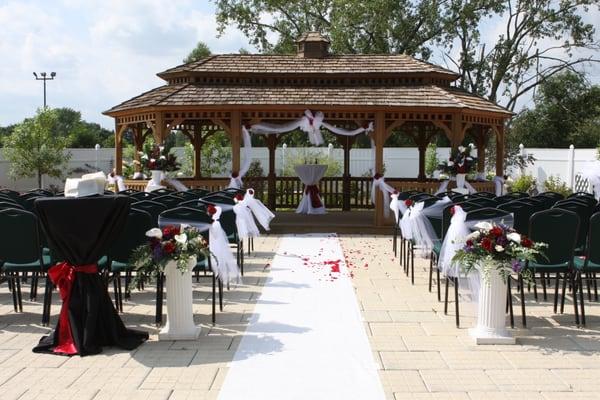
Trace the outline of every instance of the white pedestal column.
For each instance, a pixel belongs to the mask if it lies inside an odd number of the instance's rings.
[[[147,185],[145,189],[145,192],[151,192],[158,189],[164,188],[165,187],[161,185],[161,182],[163,178],[163,171],[159,170],[152,170],[151,173],[151,178]]]
[[[489,280],[485,280],[480,272],[480,285],[478,303],[477,326],[469,331],[470,336],[474,338],[477,344],[515,344],[516,340],[506,328],[506,318],[505,311],[507,296],[507,285],[495,269],[489,272]]]
[[[188,271],[183,273],[176,267],[176,262],[172,261],[167,264],[165,268],[167,307],[167,321],[165,327],[159,332],[159,340],[193,340],[197,339],[200,333],[200,327],[194,324],[192,307],[193,303],[192,296],[192,275],[191,271],[197,261],[193,258],[188,265]]]

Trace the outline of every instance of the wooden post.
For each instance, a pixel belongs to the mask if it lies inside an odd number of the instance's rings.
[[[241,133],[241,115],[240,111],[232,111],[231,114],[230,125],[229,129],[231,145],[232,153],[232,172],[239,172],[241,163],[240,162]]]
[[[426,177],[425,164],[426,152],[428,144],[429,143],[425,143],[423,139],[419,140],[418,148],[419,156],[419,171],[417,179],[419,181],[425,181]]]
[[[342,195],[342,211],[350,211],[351,207],[350,202],[351,191],[350,172],[350,151],[356,137],[344,136],[342,140],[344,159],[344,163]]]
[[[268,208],[274,211],[276,208],[276,184],[275,161],[275,154],[276,148],[278,141],[278,135],[271,134],[269,135],[265,135],[269,154],[269,170],[267,180],[267,192],[268,190],[267,198]]]
[[[143,145],[144,139],[143,141],[142,127],[138,124],[133,127],[134,154],[133,158],[135,162],[134,163],[134,171],[139,173],[142,169],[140,164],[141,158],[140,153],[143,149]]]
[[[385,114],[383,111],[378,111],[375,116],[373,138],[375,142],[375,169],[374,174],[383,172],[383,148],[386,135]],[[375,226],[383,226],[384,224],[383,196],[380,190],[375,195]]]
[[[462,123],[462,119],[461,114],[452,114],[451,135],[451,146],[453,150],[456,150],[461,144],[464,138],[464,133]]]
[[[156,144],[161,145],[163,144],[165,136],[165,124],[164,120],[163,115],[161,112],[157,112],[156,115],[155,119],[155,123],[153,127],[153,133],[154,139]]]
[[[504,124],[497,126],[495,130],[496,136],[496,176],[504,176]]]
[[[193,139],[194,153],[194,179],[200,179],[202,175],[201,172],[201,153],[204,142],[202,135],[201,128],[199,124],[194,127]]]
[[[123,154],[122,143],[122,137],[123,133],[127,127],[126,123],[125,125],[120,125],[115,120],[115,171],[117,175],[122,175]]]
[[[475,135],[478,158],[477,159],[477,169],[478,173],[485,173],[485,160],[486,138],[486,133],[483,126],[479,125],[477,128],[477,134]]]

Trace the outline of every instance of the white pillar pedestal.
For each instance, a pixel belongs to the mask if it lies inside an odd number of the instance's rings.
[[[478,303],[477,326],[469,331],[470,336],[473,337],[478,345],[491,344],[515,344],[516,340],[506,328],[506,318],[505,311],[507,296],[507,286],[497,270],[493,269],[489,274],[488,280],[484,280],[482,272],[480,275],[480,285]]]
[[[171,261],[166,265],[165,270],[167,301],[167,321],[165,327],[159,332],[159,340],[194,340],[199,337],[201,328],[194,324],[192,306],[193,302],[192,297],[192,269],[195,265],[196,259],[191,259],[188,265],[188,271],[183,273],[177,268],[175,261]]]
[[[151,192],[158,189],[164,188],[165,187],[161,185],[161,182],[163,178],[163,171],[159,170],[152,170],[151,173],[151,178],[148,183],[145,189],[145,192]]]

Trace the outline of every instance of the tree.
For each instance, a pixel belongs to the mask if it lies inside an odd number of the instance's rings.
[[[9,175],[14,179],[37,176],[38,187],[42,188],[42,176],[61,177],[62,171],[71,157],[70,153],[65,153],[66,137],[56,137],[53,133],[59,121],[57,110],[47,108],[38,110],[35,117],[25,120],[14,128],[13,132],[5,141],[4,155],[10,163]]]
[[[591,86],[581,75],[571,72],[564,72],[550,78],[540,85],[534,100],[535,108],[524,111],[514,119],[509,136],[518,143],[522,143],[529,147],[546,147],[565,148],[572,144],[578,147],[597,147],[600,143],[600,129],[597,124],[600,119],[600,85]]]
[[[263,52],[290,53],[295,49],[294,41],[305,31],[319,31],[329,36],[331,40],[331,50],[335,53],[405,53],[428,58],[432,53],[431,44],[442,41],[467,10],[484,10],[489,8],[488,1],[472,0],[467,2],[460,0],[424,0],[416,2],[411,0],[314,0],[309,2],[305,0],[215,0],[217,7],[217,20],[219,32],[223,33],[227,27],[233,24],[249,38],[251,43]],[[278,38],[276,43],[269,42],[270,33],[276,33]],[[474,12],[470,15],[479,17],[480,13]]]
[[[507,97],[506,107],[510,110],[514,110],[519,99],[552,77],[566,70],[572,70],[579,65],[600,61],[592,55],[575,55],[583,50],[598,50],[598,44],[594,37],[595,33],[594,25],[585,23],[582,16],[592,6],[600,6],[600,0],[525,0],[505,1],[494,0],[488,2],[490,15],[495,15],[496,19],[503,19],[505,28],[492,46],[482,45],[480,35],[481,19],[472,14],[465,14],[449,34],[448,39],[459,43],[459,56],[455,59],[450,54],[453,45],[448,46],[446,56],[460,72],[459,87],[484,95],[490,100],[496,102],[503,96]]]
[[[189,53],[187,57],[183,59],[183,63],[189,63],[197,61],[208,57],[212,54],[210,49],[205,42],[199,41],[195,48]]]
[[[103,128],[98,124],[88,122],[82,119],[80,112],[69,108],[57,108],[56,111],[58,120],[56,125],[53,129],[53,135],[67,138],[67,147],[74,148],[94,148],[95,144],[99,144],[103,147],[114,147],[114,132],[110,130]]]

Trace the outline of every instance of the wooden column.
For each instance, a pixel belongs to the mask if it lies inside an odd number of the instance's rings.
[[[240,111],[232,111],[231,116],[229,130],[231,144],[232,154],[232,172],[239,172],[241,164],[240,161],[241,133],[241,115]]]
[[[453,150],[456,150],[461,144],[464,138],[464,133],[461,114],[452,114],[451,133],[451,146]]]
[[[126,130],[127,126],[126,124],[120,125],[115,121],[115,171],[117,175],[122,175],[123,153],[122,144],[122,140],[123,132]]]
[[[504,176],[504,124],[496,126],[495,130],[496,136],[496,176]]]
[[[342,211],[350,211],[351,207],[350,202],[351,191],[350,170],[350,151],[355,141],[355,136],[337,136],[338,142],[342,144],[343,148],[344,162],[343,172],[342,205]]]
[[[279,137],[275,134],[268,134],[270,135],[265,135],[269,154],[269,170],[267,178],[267,182],[268,190],[267,198],[268,208],[274,211],[276,208],[276,184],[275,161],[275,153],[278,142]]]
[[[202,175],[201,174],[201,154],[203,143],[202,132],[200,124],[195,124],[193,132],[193,141],[192,143],[194,147],[194,179],[200,179]]]
[[[383,147],[386,136],[385,113],[382,111],[378,111],[375,116],[373,137],[375,144],[375,169],[374,174],[378,173],[383,174]],[[375,198],[375,226],[383,226],[384,222],[383,197],[381,191],[377,191]]]
[[[142,128],[140,124],[137,124],[133,129],[134,154],[133,158],[135,162],[134,163],[134,172],[141,172],[141,167],[140,163],[141,159],[139,152],[143,151],[143,141],[144,143]]]
[[[155,122],[153,128],[153,133],[154,139],[156,144],[161,145],[162,145],[164,141],[166,128],[165,123],[162,112],[158,112],[156,113]]]

